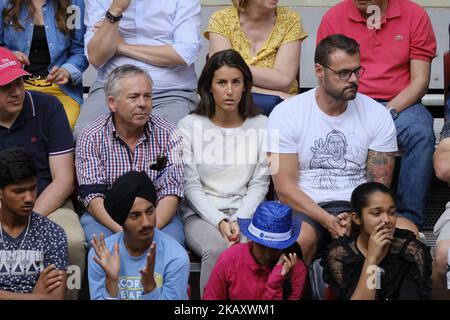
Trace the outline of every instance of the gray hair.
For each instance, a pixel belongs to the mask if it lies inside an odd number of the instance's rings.
[[[147,77],[151,84],[152,80],[149,74],[143,69],[130,64],[126,64],[115,68],[115,69],[110,72],[105,83],[104,88],[107,97],[112,95],[116,100],[119,95],[122,88],[120,84],[120,80],[124,78],[129,77],[134,75],[143,74]]]

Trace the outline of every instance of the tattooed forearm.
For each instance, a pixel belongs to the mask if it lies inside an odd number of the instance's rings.
[[[380,152],[369,150],[367,159],[366,172],[368,181],[373,181],[378,182],[390,187],[392,179],[394,169],[395,161],[395,154],[391,152]]]

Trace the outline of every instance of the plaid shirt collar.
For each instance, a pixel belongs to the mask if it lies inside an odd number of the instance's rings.
[[[123,142],[123,141],[118,134],[115,127],[114,120],[114,115],[115,114],[111,113],[110,114],[107,118],[105,124],[107,131],[113,139],[118,140]],[[149,141],[150,134],[152,130],[151,115],[149,119],[146,123],[143,134],[141,138],[139,139],[138,144]]]

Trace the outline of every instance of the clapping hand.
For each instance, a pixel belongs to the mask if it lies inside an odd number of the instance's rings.
[[[147,255],[147,259],[145,268],[140,270],[139,271],[141,275],[141,283],[143,287],[144,290],[144,294],[146,294],[152,291],[153,291],[156,286],[156,283],[154,277],[154,271],[156,256],[156,244],[157,243],[153,242],[150,247],[149,253]]]
[[[100,265],[105,272],[107,278],[117,280],[119,275],[120,267],[119,244],[117,243],[114,244],[114,251],[112,254],[108,249],[105,244],[104,238],[104,234],[102,232],[100,235],[100,239],[97,239],[95,233],[91,242],[92,245],[96,254],[93,258],[96,263]]]

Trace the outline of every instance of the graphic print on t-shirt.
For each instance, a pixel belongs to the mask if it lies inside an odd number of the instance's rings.
[[[39,275],[44,268],[44,252],[40,250],[0,250],[0,276],[4,276],[8,277],[15,276],[34,276]]]
[[[310,163],[310,169],[319,169],[313,181],[314,187],[318,189],[337,190],[346,188],[355,187],[359,184],[362,177],[361,167],[347,152],[348,148],[347,139],[344,133],[337,130],[331,130],[326,136],[325,141],[321,138],[314,141],[314,146],[309,147],[313,154]]]
[[[119,294],[121,300],[140,300],[142,295],[144,294],[144,290],[142,285],[140,276],[120,276],[118,286],[119,284]],[[163,283],[163,277],[161,273],[154,272],[154,277],[157,288],[162,287]]]

